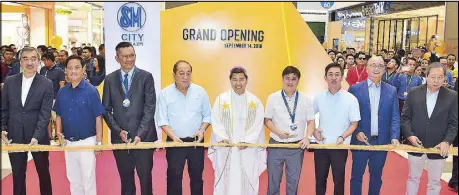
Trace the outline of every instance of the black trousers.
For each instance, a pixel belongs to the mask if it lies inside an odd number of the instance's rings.
[[[334,185],[334,195],[344,195],[345,175],[345,170],[348,154],[348,150],[324,150],[316,149],[314,152],[315,174],[316,186],[316,195],[326,195],[326,189],[330,166],[331,166],[332,170],[333,179]]]
[[[452,176],[449,182],[449,185],[454,187],[458,186],[458,181],[459,177],[458,172],[458,156],[453,156],[453,165]],[[453,144],[454,147],[456,147],[458,146],[457,142],[458,137],[456,137],[456,139]]]
[[[136,195],[136,191],[134,173],[135,168],[139,179],[141,195],[152,195],[153,188],[152,187],[152,176],[153,160],[153,156],[154,150],[150,149],[136,149],[134,150],[114,150],[113,152],[116,162],[118,170],[121,180],[121,195]]]
[[[9,156],[12,168],[13,178],[13,195],[26,195],[26,176],[28,152],[20,152],[18,153],[9,153]],[[51,179],[49,169],[49,152],[32,152],[33,159],[35,164],[39,179],[40,193],[42,195],[52,195],[52,190]]]
[[[203,181],[202,176],[204,168],[204,147],[180,147],[176,148],[166,148],[166,158],[168,163],[167,174],[167,195],[182,195],[182,183],[183,173],[185,162],[187,162],[189,176],[190,178],[190,183],[191,195],[203,195]],[[190,142],[194,141],[194,138],[181,138],[185,142]]]
[[[402,132],[401,130],[400,132],[400,143],[405,144],[407,143],[407,141],[405,137]],[[403,108],[403,107],[405,103],[406,102],[400,99],[399,100],[399,111],[401,115]]]

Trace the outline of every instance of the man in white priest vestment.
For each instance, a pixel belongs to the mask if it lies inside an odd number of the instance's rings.
[[[248,77],[245,69],[241,67],[236,67],[231,70],[230,77],[232,89],[218,96],[214,104],[212,112],[212,125],[213,129],[211,139],[212,143],[224,142],[225,143],[256,143],[261,144],[265,143],[265,136],[263,123],[264,119],[264,109],[260,100],[255,96],[245,90]],[[215,175],[214,184],[214,195],[257,195],[259,187],[259,176],[266,168],[266,151],[264,148],[250,147],[211,147],[208,154],[213,166]]]

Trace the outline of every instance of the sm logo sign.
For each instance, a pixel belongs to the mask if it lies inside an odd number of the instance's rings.
[[[145,24],[146,20],[146,12],[144,8],[139,4],[137,3],[130,2],[122,5],[119,9],[117,15],[118,22],[121,28],[125,30],[130,32],[134,32],[139,30],[142,29]]]

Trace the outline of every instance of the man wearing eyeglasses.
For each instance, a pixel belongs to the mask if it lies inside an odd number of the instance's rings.
[[[441,191],[441,177],[450,146],[456,138],[458,123],[458,96],[456,91],[450,90],[442,86],[446,73],[445,67],[436,62],[431,64],[427,69],[427,84],[412,89],[408,95],[401,115],[401,127],[404,135],[413,146],[425,148],[436,148],[440,149],[440,154],[409,153],[408,158],[409,164],[409,172],[406,195],[417,195],[421,176],[425,167],[427,167],[428,176],[427,195],[439,195]]]
[[[49,145],[50,141],[47,129],[50,117],[53,100],[53,87],[52,82],[45,77],[37,74],[37,68],[40,60],[38,52],[35,48],[27,47],[22,49],[19,55],[21,67],[25,70],[23,73],[8,77],[5,81],[1,101],[1,119],[2,141],[5,144],[12,143],[16,144],[43,145]],[[28,152],[16,152],[8,154],[10,159],[13,173],[13,195],[22,195],[26,194],[26,175]],[[32,152],[33,157],[38,175],[41,194],[52,195],[51,181],[49,170],[49,152]]]
[[[356,55],[357,59],[357,65],[349,69],[348,73],[347,71],[346,81],[348,82],[349,86],[351,86],[357,83],[364,81],[368,78],[368,74],[366,70],[367,57],[366,57],[365,53],[361,52]]]
[[[390,144],[399,145],[398,139],[400,135],[400,117],[397,94],[396,88],[382,81],[382,77],[385,71],[384,59],[380,56],[373,56],[368,62],[366,69],[368,73],[368,79],[363,82],[354,85],[349,88],[349,92],[353,94],[359,102],[361,118],[357,128],[353,133],[351,140],[351,145],[385,145]],[[362,194],[362,181],[365,170],[368,164],[370,174],[369,189],[368,195],[379,195],[382,184],[382,174],[387,155],[387,152],[367,151],[356,150],[352,152],[352,170],[350,186],[350,194]]]
[[[106,76],[104,86],[102,102],[105,108],[104,119],[111,131],[111,140],[112,144],[129,143],[137,144],[141,142],[155,142],[158,138],[154,118],[156,99],[153,77],[151,73],[141,69],[136,66],[136,56],[134,48],[132,44],[128,42],[120,42],[116,47],[116,61],[121,65],[120,69],[113,72]],[[152,195],[152,185],[153,149],[135,149],[133,150],[117,150],[113,151],[121,180],[121,188],[120,190],[122,195],[136,195],[136,190],[134,176],[134,170],[136,170],[140,183],[140,190],[142,195]]]

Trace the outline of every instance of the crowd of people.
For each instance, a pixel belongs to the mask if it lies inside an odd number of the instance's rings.
[[[21,144],[51,144],[47,129],[51,116],[51,110],[55,111],[56,133],[61,145],[80,146],[101,145],[102,135],[102,117],[111,131],[112,144],[150,142],[158,140],[156,125],[167,134],[167,141],[176,143],[191,142],[203,143],[205,131],[212,125],[211,143],[265,143],[264,127],[270,130],[270,143],[281,144],[298,144],[298,148],[212,147],[206,151],[214,170],[214,194],[258,194],[260,174],[266,170],[268,174],[268,195],[279,194],[284,168],[286,172],[286,195],[297,194],[305,151],[313,144],[398,145],[402,142],[421,148],[440,148],[440,154],[409,153],[408,162],[409,170],[406,195],[417,195],[423,167],[426,161],[428,174],[427,195],[439,195],[441,190],[440,179],[450,145],[457,144],[457,114],[458,110],[457,79],[455,84],[446,82],[449,73],[454,70],[454,60],[449,57],[436,61],[435,56],[431,56],[428,62],[423,62],[423,56],[389,52],[371,56],[350,48],[345,52],[327,51],[333,62],[325,67],[323,77],[328,87],[311,99],[297,89],[301,76],[300,70],[294,66],[287,66],[279,76],[282,80],[282,88],[270,94],[264,106],[258,97],[246,89],[249,78],[248,72],[242,67],[233,67],[228,76],[232,88],[217,96],[212,107],[206,89],[191,81],[193,69],[191,64],[184,60],[177,61],[172,68],[174,82],[156,94],[152,74],[136,66],[136,54],[133,45],[128,42],[121,42],[116,47],[116,60],[120,65],[119,69],[105,76],[102,101],[91,79],[89,69],[96,72],[91,50],[83,48],[82,52],[68,57],[65,61],[64,71],[67,77],[67,84],[54,83],[49,71],[56,56],[41,52],[38,48],[24,47],[16,58],[20,65],[20,72],[6,77],[2,91],[2,142]],[[167,169],[167,195],[181,195],[184,166],[187,162],[191,195],[203,195],[204,147],[171,147],[166,149]],[[124,195],[136,194],[134,172],[138,175],[141,195],[152,195],[153,149],[113,150],[121,183],[120,192]],[[67,177],[70,182],[70,190],[73,195],[96,195],[96,157],[101,151],[65,151]],[[362,195],[362,186],[365,169],[369,168],[369,194],[374,195],[380,194],[387,152],[377,151],[352,150],[351,195]],[[316,195],[325,195],[330,166],[333,174],[334,194],[344,195],[346,164],[349,152],[345,150],[314,149],[314,154]],[[27,164],[27,152],[9,153],[13,174],[14,195],[25,195],[25,175]],[[49,170],[48,152],[32,152],[39,178],[41,194],[52,195],[52,190]],[[457,191],[457,155],[450,186]],[[45,74],[37,73],[40,62],[44,64]],[[343,79],[351,86],[345,91],[342,86]],[[319,114],[319,125],[315,124],[315,114]],[[426,65],[416,74],[419,63]],[[454,86],[456,91],[449,89]]]

